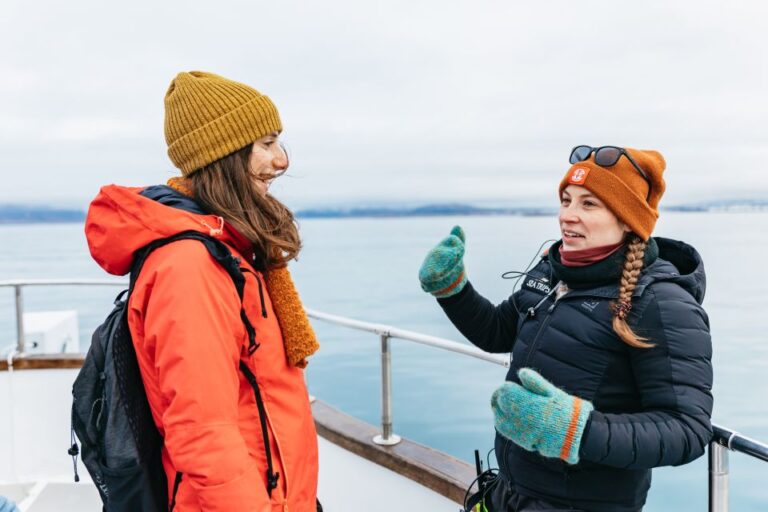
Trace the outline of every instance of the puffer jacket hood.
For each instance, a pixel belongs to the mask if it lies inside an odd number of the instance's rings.
[[[703,301],[706,288],[706,278],[703,261],[696,249],[684,242],[666,238],[654,237],[659,249],[659,259],[645,271],[647,278],[640,284],[648,284],[662,281],[675,283],[689,293],[700,305]]]
[[[213,236],[235,247],[246,256],[250,257],[251,244],[241,235],[218,216],[205,214],[194,201],[166,186],[156,186],[145,188],[126,187],[110,185],[102,188],[89,207],[85,225],[85,232],[92,257],[104,270],[113,275],[125,275],[131,270],[134,252],[155,240],[169,237],[184,231],[196,231]]]
[[[682,241],[659,237],[652,237],[649,242],[644,259],[645,263],[633,293],[633,297],[639,297],[644,293],[647,287],[655,283],[664,282],[676,284],[692,297],[700,305],[705,297],[706,277],[703,261],[696,249]],[[565,281],[576,293],[597,295],[614,299],[618,298],[619,282],[625,251],[618,252],[605,260],[587,267],[571,268],[564,266],[557,255],[561,242],[556,242],[548,252],[542,256],[541,266],[551,265],[554,279]]]

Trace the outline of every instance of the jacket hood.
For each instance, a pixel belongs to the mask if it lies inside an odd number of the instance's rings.
[[[207,214],[194,199],[181,193],[166,185],[155,185],[144,188],[140,194],[144,197],[151,199],[164,205],[183,210],[192,213],[203,215]]]
[[[690,294],[700,305],[703,301],[706,287],[706,277],[702,258],[694,248],[685,242],[659,237],[654,237],[659,249],[659,259],[647,269],[646,278],[648,279],[647,284],[663,281],[672,282],[680,286]]]
[[[85,225],[85,234],[92,257],[108,274],[125,275],[130,271],[135,252],[153,241],[169,237],[184,231],[196,231],[219,239],[233,246],[250,259],[251,243],[218,216],[207,214],[190,198],[166,186],[157,186],[138,188],[109,185],[102,188],[89,207]]]

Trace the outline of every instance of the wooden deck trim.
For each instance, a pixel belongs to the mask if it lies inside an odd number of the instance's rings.
[[[13,371],[28,370],[51,369],[77,369],[81,367],[85,358],[85,354],[79,353],[73,354],[53,354],[25,355],[14,357],[13,362]],[[0,360],[0,371],[8,371],[8,363],[5,357]]]
[[[319,400],[315,400],[312,405],[313,414],[318,433],[323,438],[365,459],[378,464],[426,487],[459,504],[463,504],[466,490],[476,477],[474,466],[444,453],[406,439],[393,446],[381,446],[373,443],[372,438],[380,433],[377,428],[342,412]]]

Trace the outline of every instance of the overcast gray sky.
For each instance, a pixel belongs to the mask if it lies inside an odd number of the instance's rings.
[[[250,84],[271,97],[281,111],[292,168],[273,191],[293,207],[392,202],[475,201],[525,205],[554,203],[554,190],[566,167],[571,146],[612,144],[658,149],[667,157],[667,204],[728,197],[768,198],[768,2],[691,0],[630,2],[604,1],[373,1],[357,0],[242,2],[151,1],[3,0],[0,24],[0,202],[30,202],[83,207],[103,183],[144,185],[161,182],[176,173],[165,153],[163,134],[163,94],[176,71],[202,69]]]

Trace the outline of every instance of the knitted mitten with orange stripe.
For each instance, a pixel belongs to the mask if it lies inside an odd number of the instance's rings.
[[[464,269],[463,258],[465,250],[464,244],[465,238],[464,232],[460,226],[454,226],[450,235],[445,238],[428,253],[419,271],[419,279],[423,290],[439,298],[444,298],[460,293],[467,281]]]
[[[517,373],[523,386],[510,382],[506,382],[494,392],[491,402],[495,417],[495,426],[498,432],[526,450],[538,452],[546,457],[559,458],[570,464],[576,464],[579,460],[579,449],[583,433],[593,406],[590,402],[568,394],[555,386],[532,369],[524,368]]]

